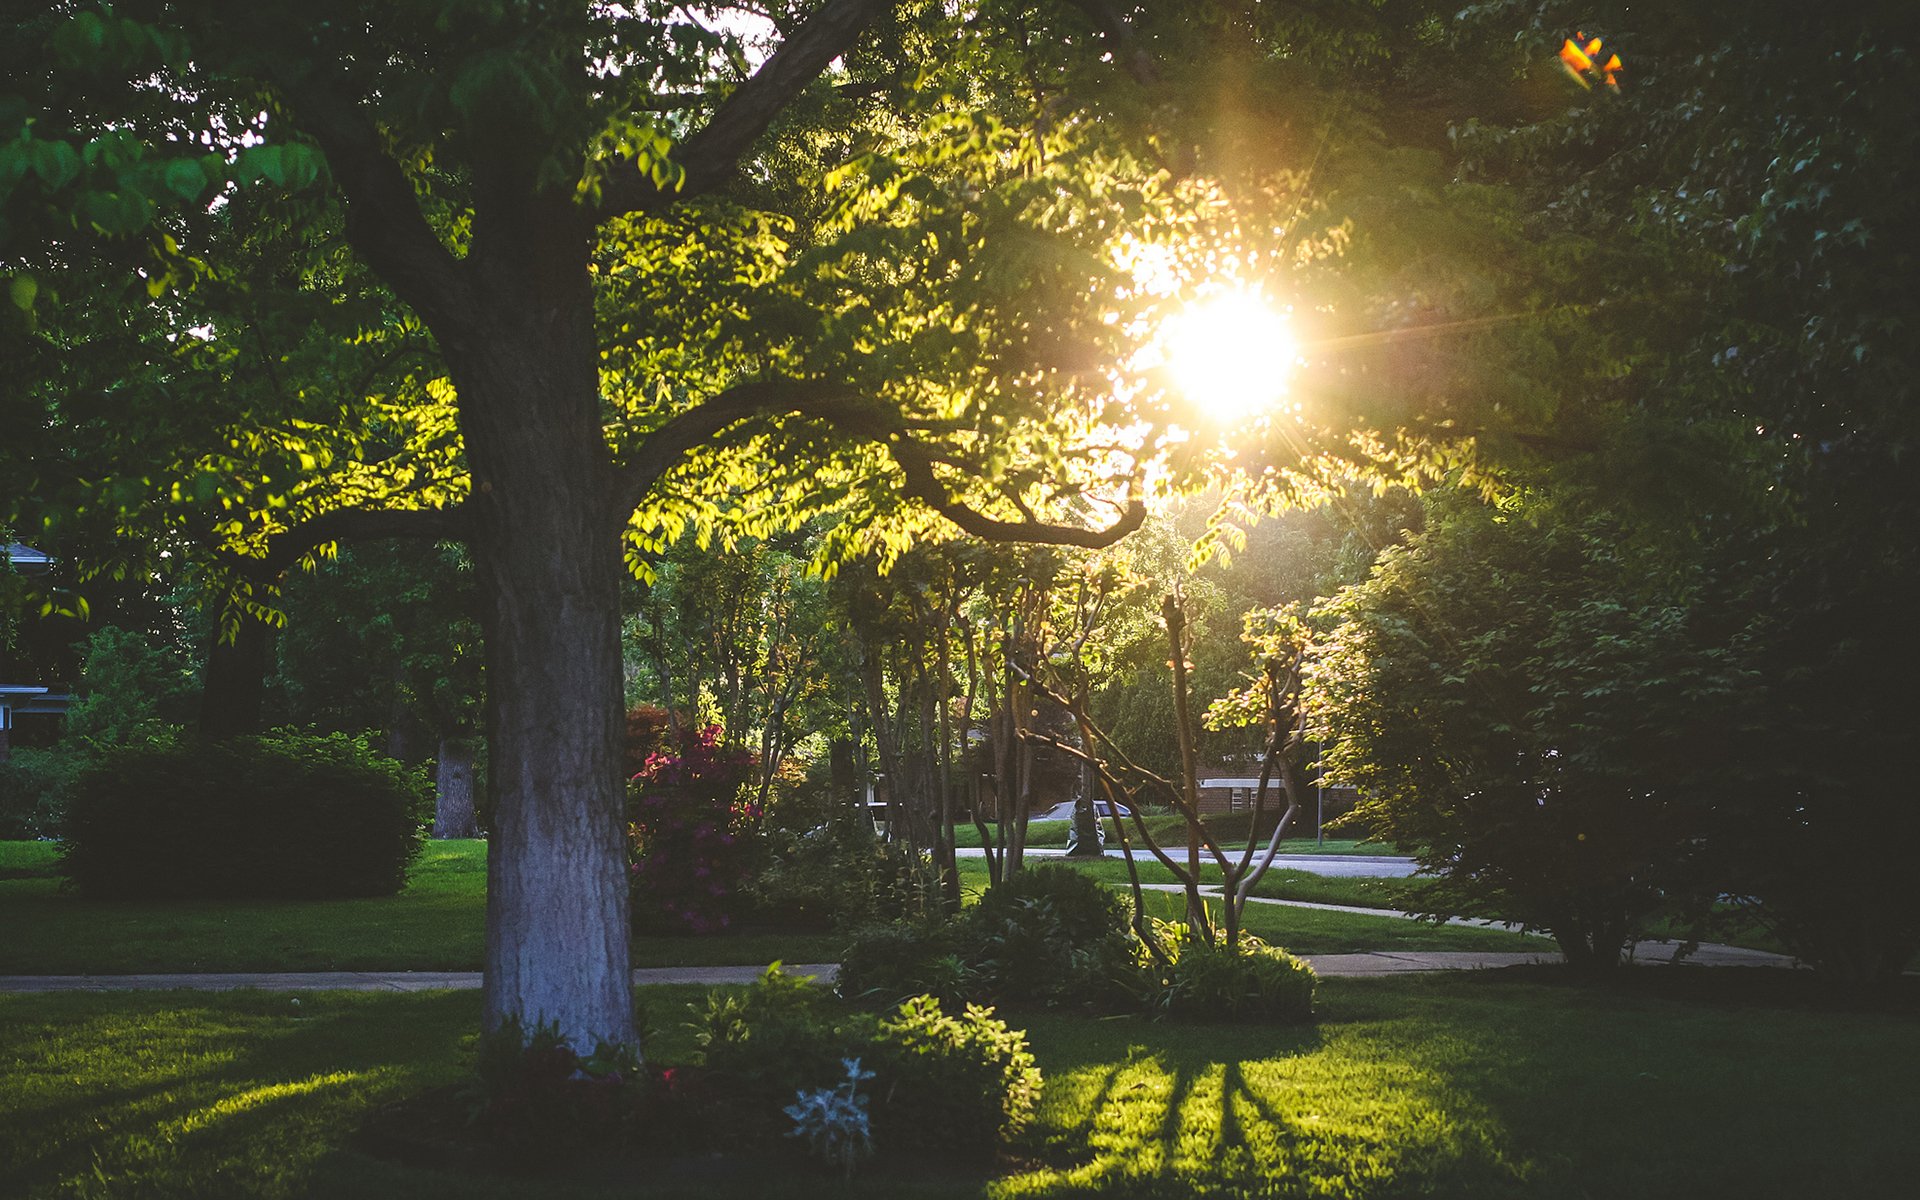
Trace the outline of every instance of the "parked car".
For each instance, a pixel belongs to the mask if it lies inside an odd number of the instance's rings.
[[[1032,820],[1068,820],[1072,819],[1076,805],[1075,801],[1065,801],[1041,812],[1032,813]],[[1111,817],[1115,815],[1114,805],[1106,799],[1099,799],[1094,802],[1095,812],[1102,817]],[[1118,808],[1120,815],[1130,815],[1130,809],[1123,805]]]

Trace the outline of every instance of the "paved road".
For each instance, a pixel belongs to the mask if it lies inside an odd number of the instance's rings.
[[[1299,870],[1326,876],[1349,877],[1406,877],[1415,874],[1416,868],[1413,859],[1404,857],[1321,854],[1282,854],[1275,857],[1273,867]],[[1025,853],[1028,858],[1064,857],[1064,850],[1056,848],[1028,848]],[[985,850],[977,848],[958,848],[955,852],[959,858],[984,858]],[[1125,856],[1118,848],[1109,848],[1104,852],[1106,857],[1119,859]],[[1151,861],[1151,855],[1136,851],[1136,858],[1142,861]],[[1184,848],[1175,860],[1184,862]]]

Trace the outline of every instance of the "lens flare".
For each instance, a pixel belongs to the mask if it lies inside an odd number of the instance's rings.
[[[1241,289],[1203,299],[1171,320],[1163,332],[1163,353],[1171,376],[1186,398],[1210,420],[1227,426],[1276,406],[1287,391],[1289,378],[1300,351],[1286,317],[1251,290]]]

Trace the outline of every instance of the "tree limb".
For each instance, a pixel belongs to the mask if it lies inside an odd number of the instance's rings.
[[[676,147],[674,158],[686,173],[678,190],[660,189],[632,163],[626,163],[610,174],[604,186],[598,216],[602,220],[627,212],[653,209],[714,190],[731,176],[738,161],[784,109],[887,10],[898,0],[829,0],[782,42],[756,72],[723,100],[708,123]]]
[[[460,261],[441,243],[421,209],[412,184],[397,161],[388,154],[373,123],[357,106],[314,80],[279,82],[295,123],[312,138],[325,155],[334,180],[346,199],[346,239],[369,266],[443,338],[467,311],[465,278]]]
[[[625,457],[620,465],[615,492],[615,518],[624,523],[664,474],[676,466],[687,453],[708,442],[730,426],[751,417],[789,413],[830,420],[843,429],[875,438],[886,437],[892,428],[866,397],[848,387],[803,381],[775,380],[743,383],[673,417],[646,436],[639,447]]]
[[[1077,8],[1092,21],[1112,48],[1113,57],[1139,85],[1150,88],[1158,86],[1162,80],[1158,65],[1151,53],[1142,46],[1116,5],[1109,0],[1069,0],[1073,7]]]
[[[933,453],[906,439],[893,439],[887,447],[905,476],[904,493],[929,507],[966,532],[988,541],[1073,546],[1095,550],[1109,546],[1140,526],[1146,514],[1144,503],[1132,495],[1118,518],[1102,530],[1028,520],[1008,521],[981,514],[953,497],[933,471]]]
[[[394,538],[419,538],[439,540],[460,540],[467,535],[460,509],[375,509],[343,508],[309,518],[271,536],[266,554],[256,557],[234,554],[223,555],[228,565],[255,579],[273,580],[318,547],[337,541]]]

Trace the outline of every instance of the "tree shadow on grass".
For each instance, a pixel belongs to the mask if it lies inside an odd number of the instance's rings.
[[[70,1082],[70,1087],[14,1106],[7,1123],[14,1144],[8,1172],[19,1185],[135,1194],[144,1190],[183,1195],[245,1192],[237,1180],[250,1177],[265,1186],[312,1157],[334,1133],[349,1128],[372,1099],[441,1076],[459,1060],[458,1045],[477,1023],[477,999],[470,994],[355,995],[240,993],[69,994],[9,1003],[7,1028],[19,1069]]]

